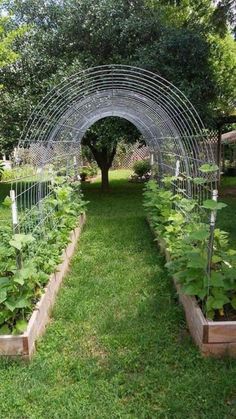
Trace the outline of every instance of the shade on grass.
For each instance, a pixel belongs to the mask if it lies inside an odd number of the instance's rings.
[[[74,418],[171,418],[190,419],[199,418],[216,419],[236,417],[236,360],[203,359],[186,332],[183,312],[176,299],[171,280],[167,276],[163,263],[148,227],[141,203],[141,185],[129,184],[122,177],[124,172],[113,174],[112,191],[108,194],[101,194],[98,184],[86,185],[86,196],[90,201],[87,223],[69,273],[60,292],[50,326],[38,345],[37,353],[30,365],[4,360],[0,360],[0,418]]]

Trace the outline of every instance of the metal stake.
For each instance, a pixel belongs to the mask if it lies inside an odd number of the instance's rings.
[[[217,211],[216,210],[212,210],[211,212],[210,221],[210,233],[208,249],[208,256],[207,273],[210,278],[211,272],[211,266],[213,253],[214,239],[214,232],[215,228]],[[216,203],[217,202],[218,196],[218,191],[216,188],[212,193],[212,201],[213,199]]]
[[[11,203],[12,213],[13,230],[14,234],[15,234],[19,233],[18,214],[16,197],[15,196],[15,190],[10,190],[10,196],[12,204]],[[16,264],[18,269],[21,269],[22,267],[22,254],[20,250],[16,249]]]

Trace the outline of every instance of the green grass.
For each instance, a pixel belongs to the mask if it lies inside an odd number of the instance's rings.
[[[236,212],[236,197],[224,197],[220,200],[228,205],[227,206],[227,207],[218,212],[217,217],[217,226],[223,230],[229,232],[229,236],[230,244],[235,250],[236,248],[236,224],[235,220]]]
[[[235,176],[229,177],[231,176],[222,176],[221,181],[221,185],[220,183],[221,188],[232,187],[236,186],[236,178]]]
[[[58,297],[52,320],[44,337],[40,340],[35,357],[29,365],[14,361],[0,360],[0,418],[38,419],[117,418],[223,419],[236,417],[236,360],[226,360],[203,359],[187,334],[182,309],[177,302],[171,279],[167,276],[163,263],[146,222],[142,206],[141,185],[129,184],[116,172],[112,172],[112,189],[110,193],[101,194],[98,183],[85,185],[86,198],[90,200],[87,223],[71,268]]]
[[[226,196],[228,197],[223,196],[220,200],[228,205],[227,207],[218,212],[217,217],[217,226],[223,230],[229,232],[229,237],[231,246],[236,249],[236,224],[235,220],[236,208],[236,196]],[[221,183],[220,188],[222,192],[228,188],[236,186],[236,177],[231,177],[223,176],[221,179]]]
[[[7,224],[11,224],[12,220],[11,209],[8,207],[1,205],[1,202],[0,205],[0,228],[1,226],[1,225],[5,225],[7,222]],[[0,190],[1,192],[1,187]]]

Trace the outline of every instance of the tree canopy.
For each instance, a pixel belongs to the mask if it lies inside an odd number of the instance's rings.
[[[233,36],[235,26],[232,1],[224,0],[214,3],[210,0],[54,0],[6,0],[3,7],[13,16],[11,23],[12,34],[27,24],[29,28],[22,40],[15,38],[13,54],[19,54],[16,62],[12,63],[5,61],[1,75],[4,86],[0,111],[1,117],[0,146],[5,149],[11,149],[18,140],[23,126],[33,107],[50,88],[67,76],[82,69],[101,64],[119,63],[139,66],[159,74],[174,84],[186,94],[198,111],[207,126],[211,126],[218,116],[230,114],[235,106],[236,46]],[[103,124],[109,124],[108,120],[102,123],[104,132],[108,132]]]
[[[21,25],[13,29],[11,26],[13,21],[12,17],[8,15],[7,10],[3,6],[3,2],[0,0],[0,69],[10,65],[14,62],[19,58],[19,54],[15,48],[14,50],[14,43],[16,39],[21,37],[25,33],[27,29],[26,25]]]

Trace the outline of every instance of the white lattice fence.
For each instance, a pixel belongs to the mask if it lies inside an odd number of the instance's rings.
[[[149,159],[150,157],[150,150],[149,148],[145,146],[141,146],[139,142],[138,142],[134,144],[126,144],[122,143],[118,145],[117,152],[113,162],[112,169],[120,169],[118,168],[132,169],[133,167],[134,162],[138,160]]]

